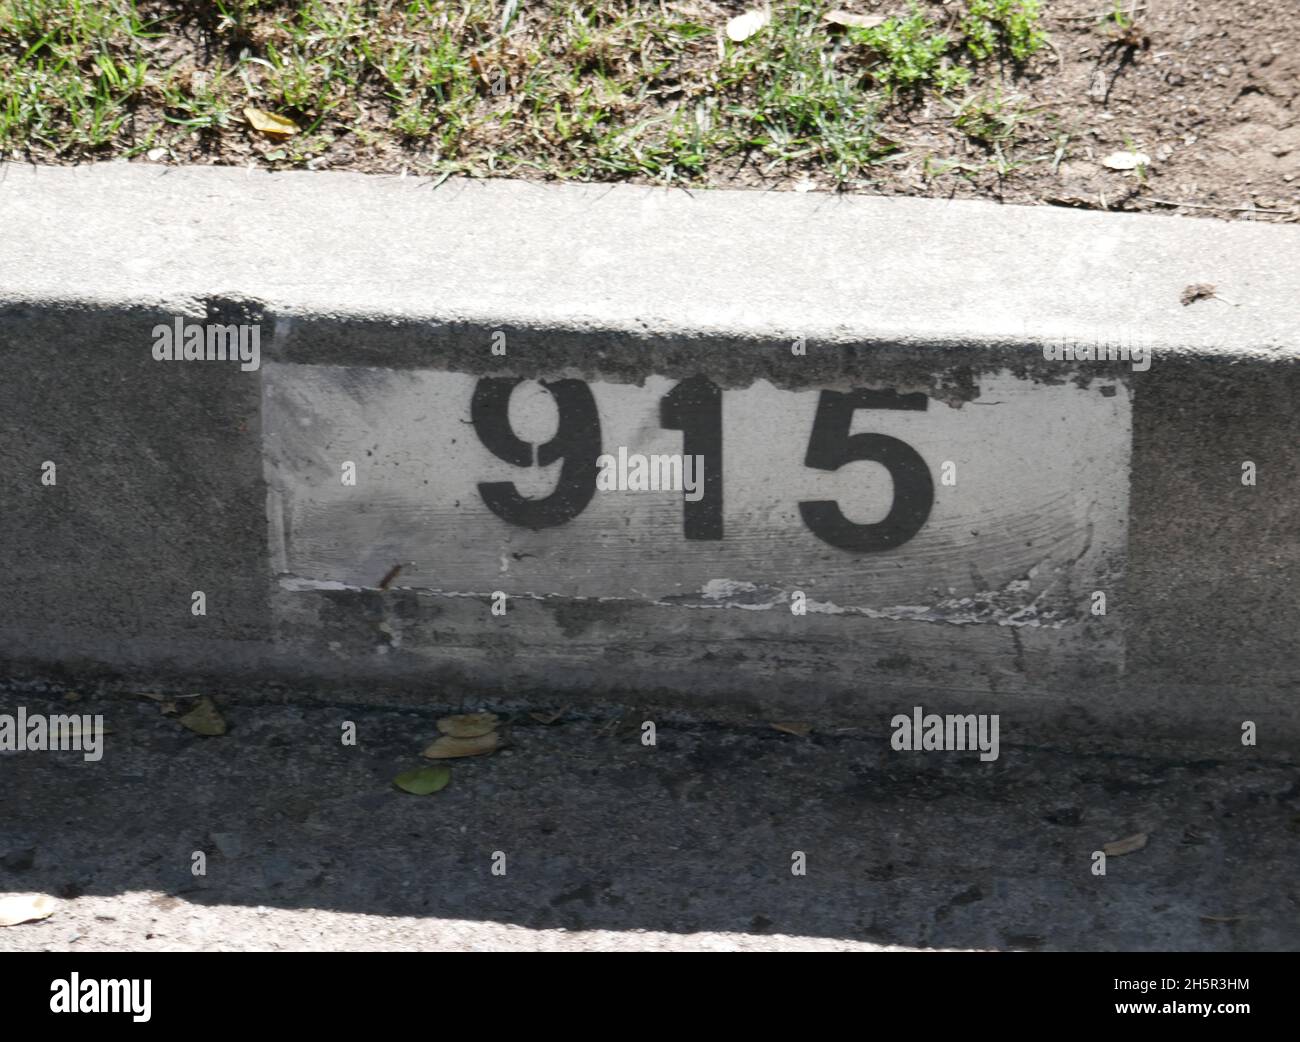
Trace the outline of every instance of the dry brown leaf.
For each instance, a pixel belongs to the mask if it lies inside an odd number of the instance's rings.
[[[204,696],[189,712],[179,718],[179,722],[188,729],[196,733],[207,736],[218,736],[226,734],[226,723],[210,697]]]
[[[770,725],[775,729],[782,732],[801,737],[807,737],[812,731],[812,726],[805,722],[774,722]]]
[[[567,706],[553,712],[530,712],[529,715],[534,721],[546,725],[550,725],[559,721],[568,708]]]
[[[7,895],[0,898],[0,928],[48,918],[56,909],[59,903],[56,898],[46,894],[25,893]]]
[[[849,27],[872,28],[884,23],[888,19],[881,15],[859,15],[840,9],[835,9],[824,15],[824,21],[830,24],[843,27]]]
[[[495,730],[499,722],[497,715],[492,713],[475,713],[448,716],[437,720],[437,728],[444,735],[459,738],[474,738],[486,735]]]
[[[1127,171],[1149,166],[1151,162],[1150,157],[1144,153],[1132,152],[1116,152],[1108,155],[1101,160],[1101,164],[1108,169],[1119,171]]]
[[[1148,843],[1148,833],[1140,832],[1124,838],[1104,844],[1103,851],[1107,856],[1116,856],[1125,855],[1143,849]]]
[[[733,42],[743,42],[754,35],[770,23],[770,11],[762,10],[753,10],[732,18],[726,24],[726,34]]]
[[[424,758],[435,759],[457,758],[487,754],[495,751],[499,746],[499,736],[495,731],[487,734],[474,737],[460,738],[444,735],[435,740],[421,754]]]
[[[1209,922],[1226,923],[1241,921],[1247,917],[1240,915],[1225,916],[1211,915],[1201,915],[1199,918],[1203,921]]]
[[[619,732],[637,728],[636,716],[634,712],[629,711],[608,720],[596,729],[596,734],[602,737],[613,736]]]
[[[1187,306],[1196,301],[1211,298],[1216,295],[1216,288],[1214,284],[1203,283],[1187,285],[1180,296],[1180,300],[1183,306]]]
[[[247,107],[242,110],[245,118],[253,128],[268,135],[285,137],[297,134],[300,128],[292,120],[252,107]]]

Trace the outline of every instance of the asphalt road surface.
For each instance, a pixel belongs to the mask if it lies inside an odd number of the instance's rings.
[[[1135,739],[1065,749],[1003,745],[994,763],[970,753],[911,753],[891,750],[889,734],[820,728],[801,738],[760,721],[732,725],[655,716],[655,745],[642,744],[644,713],[624,707],[546,715],[561,706],[529,706],[503,713],[505,746],[491,755],[451,761],[451,785],[427,797],[403,793],[391,780],[414,766],[445,711],[289,705],[238,697],[217,700],[229,730],[219,737],[192,733],[178,719],[194,703],[117,695],[79,696],[7,691],[2,711],[103,714],[108,733],[101,761],[87,762],[79,752],[1,751],[0,893],[46,892],[60,901],[48,919],[0,929],[0,950],[170,950],[323,949],[512,950],[783,949],[1212,950],[1295,949],[1300,938],[1300,781],[1294,751],[1244,747],[1230,736],[1214,747],[1161,746]],[[1106,858],[1106,875],[1096,875],[1094,851],[1144,833],[1142,849]],[[356,724],[356,745],[341,742],[345,720]]]

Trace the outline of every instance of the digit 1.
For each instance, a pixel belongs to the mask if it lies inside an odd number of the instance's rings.
[[[661,426],[665,429],[683,431],[683,454],[701,465],[692,468],[703,492],[698,500],[683,499],[684,535],[687,540],[719,540],[723,538],[723,501],[722,392],[717,385],[704,376],[695,376],[678,384],[660,402]],[[683,459],[683,470],[685,474],[687,460]]]
[[[495,515],[512,524],[537,530],[562,524],[578,516],[594,496],[601,437],[599,416],[590,387],[581,380],[540,381],[555,399],[559,421],[555,438],[536,449],[536,465],[545,466],[563,458],[557,485],[550,495],[534,500],[521,496],[513,482],[480,483],[477,488],[485,504]],[[519,439],[509,425],[508,407],[511,394],[522,379],[487,377],[478,380],[471,403],[471,420],[481,443],[499,458],[522,468],[534,465],[533,445]]]

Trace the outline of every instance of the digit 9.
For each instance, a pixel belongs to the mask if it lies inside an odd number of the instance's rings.
[[[600,418],[589,385],[575,378],[540,382],[554,399],[558,415],[558,427],[553,439],[537,447],[519,438],[511,427],[508,410],[511,395],[523,379],[515,377],[488,377],[478,380],[471,403],[471,421],[482,444],[498,458],[519,467],[546,466],[563,459],[555,489],[546,497],[531,500],[520,495],[514,482],[487,482],[478,484],[478,490],[486,506],[505,522],[536,530],[558,526],[578,516],[590,502],[596,490],[597,459],[601,451]]]

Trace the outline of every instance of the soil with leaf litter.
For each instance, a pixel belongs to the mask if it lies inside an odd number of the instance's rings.
[[[581,3],[283,0],[110,0],[87,6],[64,0],[0,0],[0,155],[61,164],[116,157],[156,163],[210,163],[394,173],[631,181],[673,185],[855,191],[1289,221],[1300,215],[1299,5],[1253,0],[859,0],[773,3],[652,0]]]

